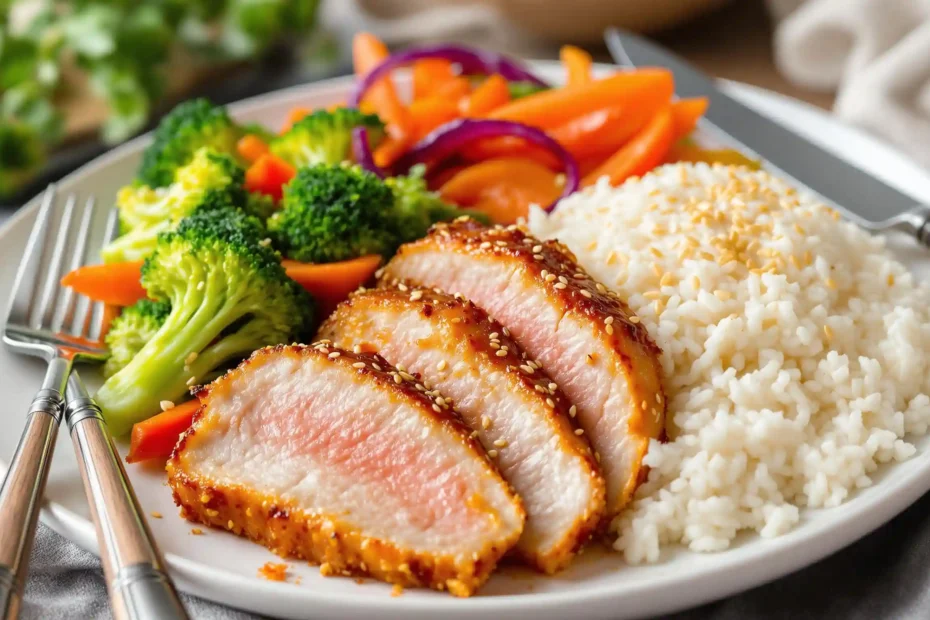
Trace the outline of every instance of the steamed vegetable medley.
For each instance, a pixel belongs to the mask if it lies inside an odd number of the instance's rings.
[[[211,380],[261,346],[310,340],[318,320],[362,283],[402,244],[423,236],[431,225],[467,214],[490,223],[512,224],[534,203],[551,209],[557,199],[606,176],[615,184],[695,148],[682,143],[707,106],[704,100],[674,100],[671,74],[662,70],[624,71],[596,81],[590,74],[590,59],[577,48],[564,49],[568,85],[554,89],[515,62],[495,54],[454,46],[417,48],[391,56],[380,42],[364,33],[353,44],[358,82],[347,104],[316,110],[294,109],[282,131],[235,122],[223,108],[202,99],[181,104],[160,122],[134,181],[117,194],[120,236],[102,250],[103,264],[81,268],[65,277],[64,284],[122,311],[112,320],[105,338],[113,354],[103,370],[107,380],[96,395],[114,434],[123,435],[137,422],[132,449],[138,459],[161,453],[194,412],[185,401],[191,387]],[[398,94],[390,74],[401,66],[413,68],[413,99],[404,102]]]

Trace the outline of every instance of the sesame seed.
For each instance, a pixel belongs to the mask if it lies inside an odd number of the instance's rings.
[[[510,335],[510,331],[508,328],[504,327],[503,329],[502,327],[502,332],[505,336],[509,337]]]
[[[540,385],[536,384],[538,385],[534,385],[534,387],[535,391],[540,392],[538,393],[544,394],[548,392],[546,388],[544,386]]]
[[[415,381],[415,377],[405,371],[401,371],[399,374],[402,379],[408,381],[413,382]]]
[[[482,428],[486,430],[490,428],[492,423],[490,418],[486,415],[482,415],[481,418],[481,424]]]
[[[561,282],[557,282],[554,286],[555,289],[560,289],[558,290],[565,289],[567,285]]]
[[[507,242],[502,240],[499,240],[495,242],[498,247],[507,247],[508,243]]]
[[[506,440],[502,439],[498,439],[494,441],[494,445],[497,447],[502,448],[507,447],[509,444]]]
[[[579,436],[583,435],[584,431],[583,429],[579,428],[578,430],[577,428],[574,432],[575,435]]]
[[[544,268],[541,272],[541,276],[544,278],[546,278],[549,274],[550,273],[546,270]]]
[[[411,301],[415,301],[420,300],[423,296],[423,292],[419,290],[415,290],[417,291],[413,291],[410,295],[410,299]]]
[[[439,405],[433,404],[432,406],[432,410],[435,412],[440,413],[441,411],[441,409]]]
[[[191,534],[197,536],[203,535],[204,533],[202,529],[198,528],[192,528],[191,530]]]
[[[409,289],[407,286],[402,283],[398,284],[398,289],[403,292],[407,292]]]
[[[548,385],[548,387],[550,390],[554,390],[558,389],[558,385],[555,383],[554,382],[550,382]]]
[[[655,395],[655,399],[658,404],[662,404],[663,400],[662,394],[657,392]]]
[[[592,294],[589,290],[582,289],[580,292],[581,295],[587,298],[592,298]]]
[[[196,377],[192,376],[187,380],[186,385],[190,386],[196,383]]]
[[[553,274],[547,274],[544,278],[547,282],[551,282],[555,280],[556,280],[556,276]]]
[[[641,320],[639,316],[633,315],[634,316],[629,317],[629,322],[635,324],[640,323]]]
[[[495,355],[499,357],[503,357],[507,355],[509,351],[503,349],[496,351]]]
[[[568,284],[568,281],[566,277],[564,276],[559,276],[558,278],[559,282],[563,283],[564,284]]]
[[[392,373],[394,381],[397,384],[401,384],[403,381],[402,377],[398,374],[396,373]]]
[[[576,405],[572,405],[569,409],[569,413],[571,417],[575,417],[577,413],[577,409]]]
[[[479,246],[480,249],[487,249],[492,247],[492,245],[491,243],[486,241],[487,242],[482,242]]]
[[[227,525],[227,529],[231,529],[230,530],[234,529],[235,525],[234,521],[232,520],[228,520]]]
[[[361,346],[357,344],[353,346],[353,353],[358,354],[360,354],[362,351]]]
[[[614,323],[615,317],[612,316],[608,316],[604,321],[606,325],[610,325]]]
[[[533,258],[537,260],[543,260],[544,258],[545,257],[541,254],[538,253],[534,254],[533,253]]]
[[[335,359],[341,356],[341,352],[337,351],[335,351],[331,353],[327,356],[331,359]]]
[[[365,366],[366,366],[364,362],[357,362],[352,364],[353,367],[359,369],[365,368]]]
[[[152,511],[150,514],[152,518],[159,519],[163,518],[163,514],[157,511]]]
[[[532,375],[535,371],[535,369],[531,366],[527,364],[528,365],[521,365],[520,368],[523,372],[529,375]]]
[[[175,403],[169,400],[162,400],[159,404],[162,411],[166,411],[175,407]]]
[[[447,366],[447,362],[445,360],[441,360],[437,365],[437,370],[441,371],[445,370]]]
[[[613,335],[614,331],[614,329],[612,325],[609,324],[605,326],[605,330],[608,335]]]
[[[542,245],[535,245],[534,247],[533,245],[532,252],[535,253],[539,253],[543,250]]]
[[[477,438],[479,434],[478,431],[472,431],[469,435],[469,437],[473,439]]]
[[[492,449],[487,451],[487,453],[490,458],[496,458],[499,454],[497,450]]]
[[[382,371],[382,369],[380,365],[374,362],[372,362],[372,367],[377,371]]]
[[[547,405],[551,408],[553,408],[555,407],[555,403],[553,399],[549,398],[547,398],[546,401]]]

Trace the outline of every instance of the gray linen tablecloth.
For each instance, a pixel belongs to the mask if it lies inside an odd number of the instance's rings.
[[[852,546],[806,569],[739,595],[671,616],[674,620],[816,619],[869,620],[930,618],[930,498],[928,494],[891,522]],[[41,525],[33,554],[22,620],[69,620],[75,618],[92,620],[110,618],[102,573],[97,558]],[[244,620],[256,617],[190,596],[183,597],[191,618],[213,620]]]

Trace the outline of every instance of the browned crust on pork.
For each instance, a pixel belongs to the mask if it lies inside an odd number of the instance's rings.
[[[546,413],[545,422],[552,428],[559,440],[558,449],[579,459],[596,490],[584,516],[576,520],[561,542],[544,554],[520,553],[526,560],[541,571],[552,574],[567,566],[573,556],[593,534],[604,515],[606,503],[605,484],[588,441],[575,431],[583,432],[573,423],[574,409],[562,391],[534,360],[528,358],[506,328],[469,300],[437,290],[410,286],[399,282],[397,286],[377,289],[359,289],[340,305],[321,327],[319,336],[333,340],[339,346],[359,345],[363,350],[372,347],[372,343],[354,342],[340,337],[347,329],[351,335],[358,308],[363,306],[401,311],[415,311],[435,322],[442,332],[442,337],[467,343],[474,355],[488,365],[495,366],[511,379],[513,388],[524,398],[539,405]],[[470,436],[477,437],[481,429],[474,429]],[[420,374],[413,374],[416,380],[421,381]],[[452,402],[443,396],[443,402]]]
[[[498,257],[519,262],[527,275],[544,285],[551,298],[559,301],[563,312],[588,318],[592,324],[600,326],[596,333],[609,350],[613,351],[621,371],[627,376],[633,402],[638,405],[629,420],[629,432],[639,440],[637,454],[644,455],[650,439],[664,439],[666,403],[661,380],[660,350],[633,312],[618,295],[594,279],[579,265],[573,253],[558,241],[537,239],[520,226],[497,226],[489,228],[465,216],[451,223],[441,223],[434,226],[425,238],[401,246],[396,255],[402,256],[435,250],[443,252],[459,252],[479,257]],[[620,498],[607,511],[615,515],[629,500],[646,473],[640,458]],[[381,285],[396,285],[399,281],[392,269],[393,260],[377,273]],[[589,360],[595,365],[600,360]]]
[[[185,470],[184,450],[199,431],[208,432],[210,395],[227,388],[233,378],[274,354],[310,357],[341,365],[375,382],[387,392],[404,399],[434,423],[444,427],[484,465],[486,475],[497,478],[505,489],[520,518],[525,518],[522,502],[502,479],[494,464],[455,411],[446,403],[441,404],[406,373],[398,370],[377,354],[352,352],[335,347],[326,340],[311,345],[279,345],[261,349],[211,384],[198,389],[196,395],[202,403],[190,427],[180,439],[166,465],[175,503],[180,507],[182,516],[192,521],[227,530],[262,544],[281,556],[297,557],[321,565],[321,573],[336,575],[366,575],[398,585],[446,590],[457,596],[470,596],[487,580],[499,560],[518,541],[522,528],[507,538],[488,544],[468,559],[398,547],[388,541],[366,536],[336,515],[310,514],[279,499],[242,486],[219,484]]]

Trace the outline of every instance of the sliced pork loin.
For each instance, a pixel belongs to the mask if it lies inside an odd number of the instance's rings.
[[[516,549],[539,570],[551,573],[565,567],[604,516],[605,486],[587,441],[576,433],[570,419],[570,405],[556,384],[530,361],[504,328],[474,304],[441,292],[424,289],[411,289],[401,284],[400,288],[360,291],[344,302],[321,328],[320,336],[339,346],[379,352],[446,401],[450,400],[501,469],[501,473],[522,498],[527,514],[526,526]]]
[[[528,355],[536,359],[576,406],[578,421],[594,449],[607,483],[607,516],[612,517],[627,503],[646,473],[642,462],[650,440],[664,436],[665,402],[661,386],[659,350],[638,320],[618,297],[587,275],[567,248],[555,241],[540,241],[516,226],[487,228],[472,220],[462,219],[452,223],[436,225],[424,239],[404,245],[379,275],[382,283],[389,286],[404,281],[465,296],[507,327]]]
[[[320,563],[322,574],[367,575],[402,586],[427,586],[468,597],[487,579],[500,557],[518,541],[525,521],[523,505],[449,406],[417,389],[414,382],[376,355],[350,353],[323,343],[313,346],[280,346],[263,349],[198,394],[202,405],[189,432],[180,441],[168,463],[169,483],[185,518],[249,537],[279,554]]]

